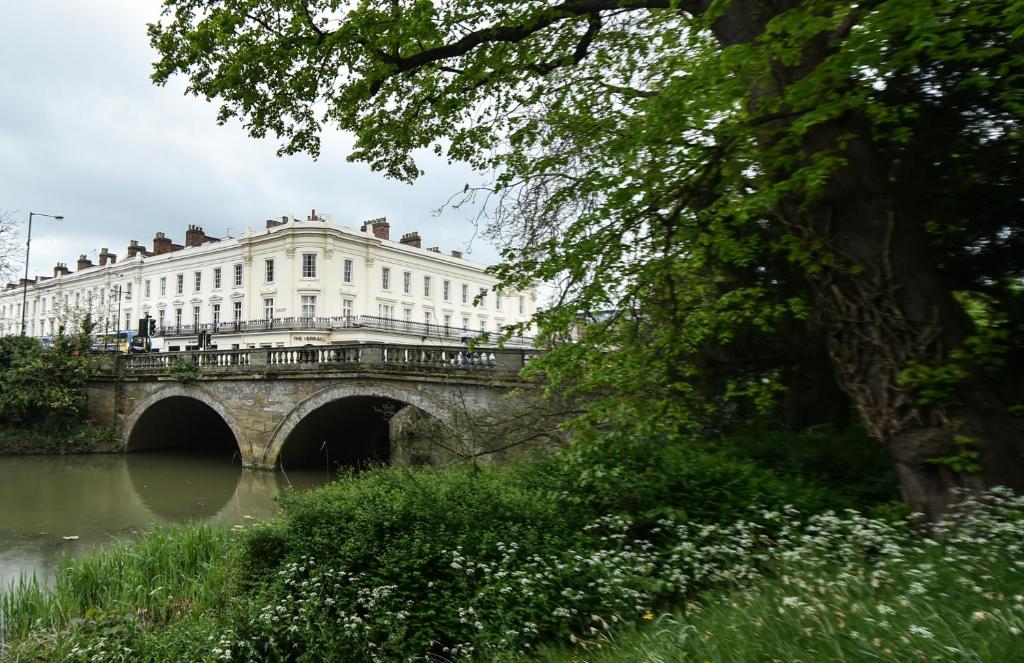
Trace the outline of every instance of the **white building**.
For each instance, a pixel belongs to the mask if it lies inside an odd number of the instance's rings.
[[[493,338],[505,326],[527,320],[536,309],[536,292],[499,292],[481,265],[462,258],[460,253],[442,254],[437,248],[421,249],[419,234],[412,232],[393,242],[386,219],[369,221],[358,230],[336,226],[314,213],[304,221],[286,217],[237,238],[218,239],[206,236],[201,226],[189,226],[182,246],[158,232],[149,251],[132,239],[124,261],[102,248],[97,266],[81,255],[74,273],[58,263],[53,276],[28,280],[25,315],[25,334],[40,337],[54,336],[62,326],[70,330],[89,313],[101,334],[138,329],[138,320],[147,315],[156,320],[158,344],[169,351],[195,347],[200,330],[211,332],[213,344],[222,349],[375,341],[421,344],[458,344],[462,338],[488,331]],[[0,333],[12,336],[21,333],[23,282],[0,291]]]

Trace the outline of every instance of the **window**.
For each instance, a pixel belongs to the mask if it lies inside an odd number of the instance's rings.
[[[218,303],[212,305],[212,321],[215,329],[219,325],[220,321],[221,305]]]
[[[316,295],[303,295],[301,298],[301,305],[302,317],[307,318],[312,318],[316,316]]]
[[[151,296],[151,281],[148,279],[144,281],[144,298],[148,300]],[[105,293],[105,289],[101,291],[101,303]]]
[[[175,325],[180,327],[182,320],[182,308],[175,308]]]
[[[469,288],[467,284],[462,284],[462,290],[461,295],[462,304],[468,304],[468,296]]]
[[[222,269],[218,267],[219,268],[214,268],[213,275],[213,288],[216,290],[221,288],[222,284]]]
[[[176,274],[176,294],[180,295],[183,294],[183,288],[184,278],[183,274]]]
[[[525,298],[522,294],[518,298],[518,311],[520,315],[525,314]]]
[[[403,311],[403,316],[405,321],[407,321],[407,322],[412,320],[412,309],[410,308],[405,308]]]
[[[133,285],[130,281],[126,286],[125,293],[125,300],[129,302],[132,298],[132,293]]]
[[[429,311],[425,311],[424,314],[424,324],[425,324],[429,325],[432,321],[432,313]]]
[[[486,331],[486,320],[480,320],[479,323],[479,330],[482,332]]]
[[[242,301],[234,301],[233,304],[233,318],[236,323],[240,322],[242,318]]]
[[[486,302],[487,288],[480,288],[479,293],[480,300],[479,305],[482,306],[486,306]]]
[[[392,319],[394,316],[394,306],[386,304],[379,304],[378,309],[380,317],[385,318]]]
[[[403,291],[406,295],[411,293],[411,281],[412,273],[407,271],[403,273]]]
[[[424,276],[423,284],[424,290],[424,297],[431,297],[431,276]]]
[[[495,304],[497,312],[502,310],[502,295],[500,291],[495,291]]]
[[[352,283],[353,271],[353,261],[350,259],[345,259],[343,265],[343,283]]]
[[[238,288],[242,287],[242,264],[236,264],[233,266],[234,276],[234,287]]]
[[[200,324],[200,306],[196,305],[193,308],[193,322],[194,326],[198,328]]]
[[[267,320],[272,320],[274,316],[274,298],[265,298],[263,302],[264,306],[264,318]]]
[[[442,294],[444,302],[450,300],[450,280],[443,280],[443,290]]]
[[[390,290],[390,267],[382,267],[381,278],[381,286],[383,290]]]
[[[345,318],[351,318],[353,314],[353,299],[342,299],[342,313]]]
[[[202,271],[194,271],[194,292],[200,292],[202,283]]]
[[[452,316],[449,314],[445,314],[443,318],[444,322],[444,326],[446,333],[449,328],[450,328],[451,324],[451,320]]]
[[[464,329],[468,329],[470,321],[469,317],[463,315],[462,320],[462,328]]]
[[[265,282],[270,283],[274,282],[274,259],[265,259]]]
[[[302,278],[316,278],[316,253],[304,253],[302,256]]]
[[[160,286],[159,293],[161,297],[166,296],[167,288],[167,277],[165,276],[160,278]]]
[[[162,330],[165,326],[165,309],[158,309],[158,327]]]

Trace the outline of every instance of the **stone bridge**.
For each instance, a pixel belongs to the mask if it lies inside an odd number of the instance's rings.
[[[323,462],[353,464],[368,460],[403,461],[389,442],[396,415],[425,414],[443,422],[450,421],[454,408],[485,409],[511,388],[523,384],[518,372],[535,356],[535,351],[516,349],[470,351],[464,347],[415,346],[384,344],[226,350],[105,357],[88,383],[88,415],[93,422],[118,428],[124,452],[185,446],[197,451],[216,450],[238,453],[244,466],[270,469],[313,466]]]

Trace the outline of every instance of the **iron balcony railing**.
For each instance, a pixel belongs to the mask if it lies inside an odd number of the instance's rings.
[[[201,330],[211,334],[246,333],[277,331],[330,331],[356,329],[364,329],[397,333],[429,338],[459,341],[466,339],[486,338],[496,342],[501,332],[481,332],[467,328],[410,321],[377,316],[358,315],[354,316],[315,317],[292,317],[213,323],[170,325],[157,327],[155,336],[168,338],[197,336]],[[534,347],[534,337],[517,335],[504,340],[505,346]]]

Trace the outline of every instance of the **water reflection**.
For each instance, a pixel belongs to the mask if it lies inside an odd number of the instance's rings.
[[[40,456],[0,457],[0,580],[4,585],[22,573],[48,574],[64,552],[78,556],[115,538],[130,536],[157,523],[165,524],[201,520],[228,525],[273,515],[277,509],[273,499],[288,485],[283,475],[244,469],[224,457],[164,452],[149,452],[125,455]],[[290,471],[287,478],[298,490],[327,482],[323,472],[300,473]]]

